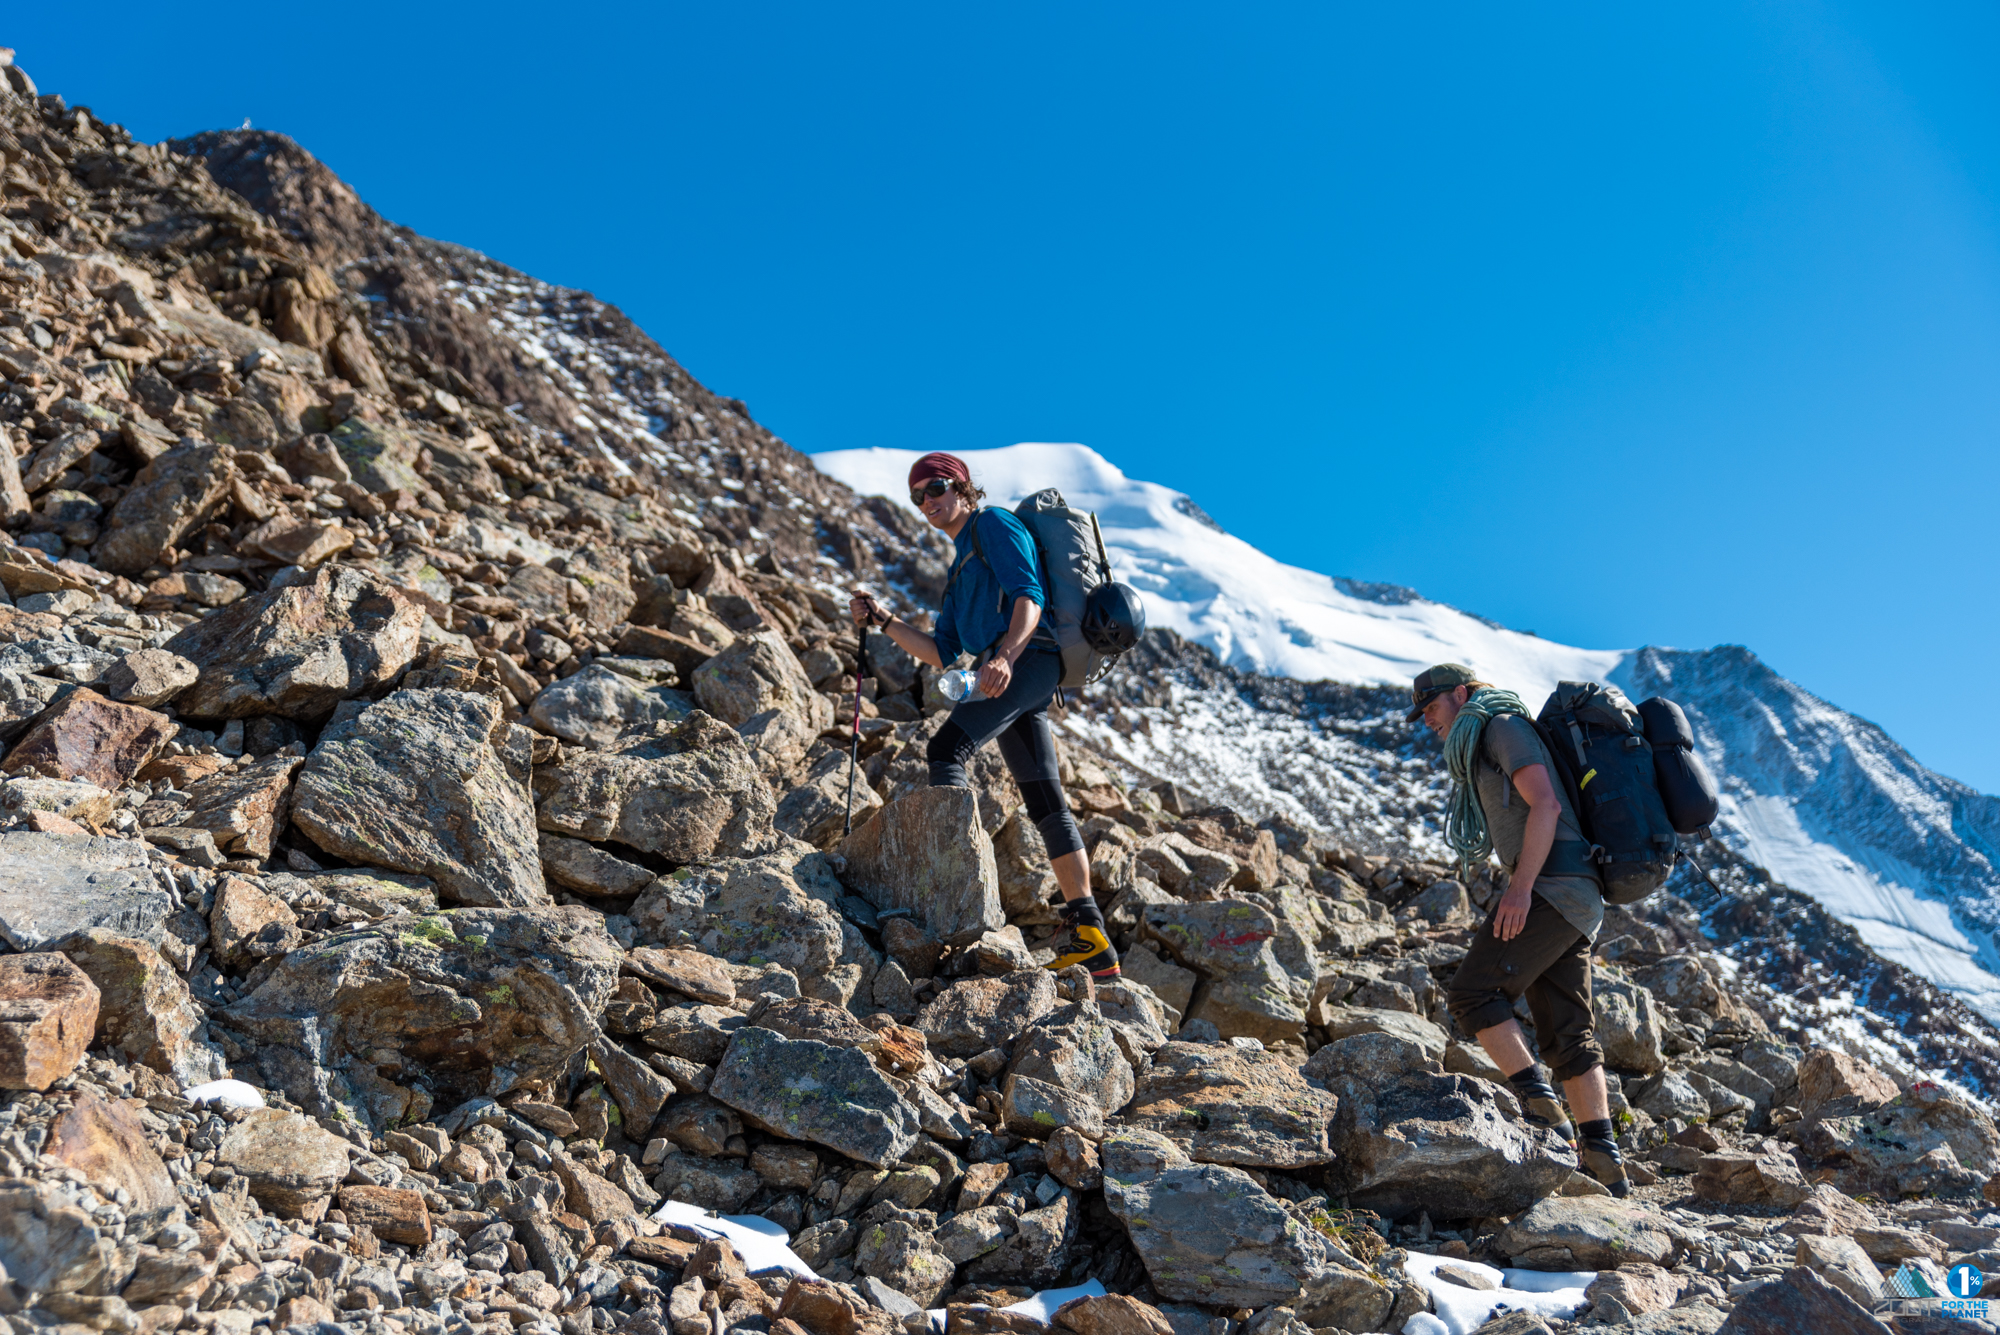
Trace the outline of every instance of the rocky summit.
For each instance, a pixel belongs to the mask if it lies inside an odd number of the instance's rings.
[[[1189,775],[1136,775],[1066,725],[1061,770],[1125,975],[1056,974],[1056,881],[1005,767],[980,756],[970,790],[928,790],[923,750],[944,715],[933,678],[877,634],[857,641],[842,589],[866,580],[919,618],[941,593],[946,549],[901,507],[855,496],[693,378],[611,306],[387,224],[295,142],[245,130],[151,145],[35,84],[7,53],[0,67],[0,1268],[0,1313],[15,1331],[330,1335],[826,1335],[1069,1331],[1073,1335],[1529,1334],[1605,1324],[1652,1332],[1937,1331],[1948,1266],[2000,1267],[2000,1133],[1970,1083],[1932,1080],[1798,1025],[1791,999],[1712,948],[1714,916],[1672,893],[1606,916],[1596,996],[1619,1136],[1639,1187],[1610,1200],[1445,1013],[1442,994],[1497,884],[1390,850],[1362,824],[1340,836],[1195,797]],[[1435,800],[1435,786],[1384,772],[1385,802]],[[1071,1302],[1016,1307],[1038,1291],[1095,1282]],[[705,1225],[703,1211],[747,1218],[762,1234]],[[1123,671],[1155,674],[1160,639]]]

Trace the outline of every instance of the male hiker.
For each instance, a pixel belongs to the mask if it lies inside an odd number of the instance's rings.
[[[1560,795],[1546,749],[1518,696],[1482,682],[1463,664],[1435,665],[1415,678],[1410,714],[1443,739],[1453,790],[1445,838],[1461,856],[1481,862],[1495,851],[1508,872],[1507,889],[1472,942],[1449,987],[1448,1006],[1461,1028],[1472,1033],[1517,1091],[1530,1121],[1551,1127],[1575,1145],[1583,1168],[1621,1198],[1631,1189],[1615,1140],[1600,1049],[1593,1035],[1590,948],[1604,917],[1601,885],[1578,822]],[[1512,1005],[1522,995],[1527,1000],[1539,1044],[1577,1117],[1578,1142],[1562,1103],[1529,1050]]]
[[[926,750],[932,786],[969,786],[965,767],[979,747],[994,740],[1021,790],[1027,811],[1039,830],[1064,897],[1062,917],[1071,934],[1050,969],[1082,964],[1096,977],[1118,976],[1120,963],[1090,889],[1088,856],[1059,781],[1057,756],[1046,713],[1063,674],[1061,656],[1046,633],[1036,634],[1045,601],[1034,538],[1016,516],[1001,508],[982,508],[983,491],[972,484],[966,463],[951,454],[931,453],[918,460],[909,473],[910,499],[930,524],[954,539],[955,552],[934,633],[928,634],[888,613],[869,592],[854,589],[850,607],[857,624],[879,628],[918,660],[940,669],[967,651],[979,662],[976,696],[959,700]]]

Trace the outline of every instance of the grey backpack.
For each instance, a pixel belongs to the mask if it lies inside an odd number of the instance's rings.
[[[1085,605],[1092,591],[1112,580],[1111,567],[1096,517],[1093,512],[1071,508],[1057,489],[1049,488],[1031,495],[1013,509],[1036,543],[1048,605],[1035,637],[1041,638],[1045,630],[1061,654],[1064,671],[1059,687],[1073,690],[1105,677],[1118,656],[1094,649],[1083,633]],[[972,528],[973,547],[982,561],[986,561],[975,518]]]

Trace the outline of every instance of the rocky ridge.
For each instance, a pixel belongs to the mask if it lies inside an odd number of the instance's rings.
[[[1784,1037],[1796,1003],[1707,945],[1720,909],[1672,896],[1611,921],[1599,1001],[1622,1137],[1644,1184],[1630,1201],[1608,1201],[1551,1134],[1522,1125],[1510,1090],[1442,1011],[1441,989],[1494,885],[1408,853],[1385,857],[1368,819],[1336,832],[1200,799],[1169,775],[1143,786],[1083,739],[1064,747],[1063,774],[1128,971],[1120,981],[1051,973],[1054,879],[1005,769],[983,757],[971,793],[927,790],[921,753],[942,706],[915,665],[873,636],[858,699],[864,763],[844,832],[858,644],[835,590],[856,575],[934,593],[938,548],[889,508],[861,504],[684,373],[609,307],[385,224],[293,143],[241,132],[149,147],[7,66],[0,108],[0,435],[0,743],[0,1313],[15,1330],[415,1332],[884,1334],[942,1306],[948,1330],[1235,1335],[1450,1329],[1502,1271],[1593,1272],[1573,1318],[1661,1331],[1773,1330],[1808,1306],[1835,1329],[1929,1329],[1923,1304],[1884,1304],[1884,1268],[1991,1256],[2000,1131],[1963,1093]],[[664,1201],[765,1218],[815,1276],[752,1268],[728,1241],[650,1216]],[[1042,1317],[1000,1310],[1035,1291],[1094,1278],[1109,1291]],[[1414,811],[1426,785],[1413,763],[1376,785]],[[1522,1335],[1571,1320],[1515,1310],[1483,1328]]]

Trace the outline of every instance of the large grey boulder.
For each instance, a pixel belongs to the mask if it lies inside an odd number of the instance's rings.
[[[918,1112],[863,1051],[808,1039],[791,1039],[764,1027],[746,1026],[736,1032],[706,1092],[771,1134],[823,1145],[854,1159],[880,1167],[899,1161],[914,1145],[921,1129]]]
[[[148,865],[146,846],[140,841],[79,835],[9,832],[0,834],[0,933],[13,948],[24,951],[42,950],[73,934],[99,927],[158,946],[164,939],[166,922],[178,907],[175,895],[159,881]]]
[[[839,844],[838,852],[845,862],[845,882],[853,891],[880,909],[901,908],[915,911],[933,937],[950,945],[965,945],[1005,925],[991,841],[981,826],[976,795],[968,788],[936,787],[917,790],[888,804]]]
[[[1160,944],[1175,961],[1207,981],[1198,987],[1184,1021],[1207,1019],[1223,1037],[1251,1036],[1267,1043],[1299,1041],[1318,972],[1313,956],[1270,908],[1248,900],[1235,900],[1147,905],[1141,916],[1142,935]]]
[[[567,755],[560,766],[542,766],[533,777],[540,829],[595,842],[616,841],[681,864],[717,858],[753,857],[777,849],[781,840],[772,827],[774,801],[747,743],[734,729],[698,709],[677,723],[657,722],[625,734],[608,751]]]
[[[793,973],[805,995],[843,1005],[868,993],[880,961],[856,928],[842,917],[837,906],[842,889],[826,856],[794,846],[793,850],[754,858],[720,860],[658,877],[635,901],[628,913],[646,939],[665,946],[688,946],[738,965],[777,964]]]
[[[532,908],[465,908],[421,916],[399,915],[323,938],[282,958],[257,988],[226,1011],[229,1025],[262,1041],[257,1056],[267,1086],[282,1089],[311,1114],[334,1117],[336,1108],[378,1129],[392,1122],[422,1120],[432,1107],[449,1108],[478,1095],[498,1097],[525,1081],[554,1079],[599,1036],[597,1022],[617,985],[622,954],[595,911],[579,906]]]
[[[1932,1081],[1915,1084],[1892,1104],[1849,1115],[1817,1118],[1807,1123],[1798,1138],[1801,1153],[1833,1172],[1833,1184],[1851,1194],[1869,1193],[1891,1198],[1922,1193],[1975,1194],[2000,1170],[2000,1131],[1985,1112]]]
[[[197,666],[200,677],[174,700],[181,714],[197,718],[234,718],[273,714],[310,722],[327,715],[339,702],[367,692],[397,676],[417,654],[424,609],[385,579],[352,567],[327,564],[298,582],[244,598],[187,626],[163,647]]]
[[[808,722],[814,734],[832,725],[833,719],[832,701],[815,690],[800,663],[780,634],[767,630],[739,636],[732,644],[695,669],[692,678],[693,693],[704,710],[738,728],[757,715],[776,708]]]
[[[544,688],[529,705],[528,716],[539,729],[572,744],[599,748],[609,745],[631,726],[657,721],[675,722],[691,713],[695,702],[689,694],[664,686],[648,686],[595,663]]]
[[[820,756],[777,804],[773,822],[779,831],[819,848],[832,849],[845,837],[850,825],[863,826],[884,804],[865,778],[856,774],[850,784],[849,754],[843,750],[829,750]]]
[[[1354,1205],[1397,1217],[1423,1209],[1445,1219],[1513,1214],[1557,1190],[1575,1171],[1578,1163],[1568,1144],[1551,1131],[1522,1121],[1510,1094],[1477,1077],[1445,1073],[1417,1047],[1388,1034],[1361,1034],[1329,1043],[1314,1053],[1301,1073],[1334,1093],[1340,1102],[1330,1136],[1340,1183]]]
[[[1497,1237],[1494,1248],[1522,1268],[1564,1271],[1611,1268],[1633,1262],[1671,1268],[1684,1246],[1684,1232],[1643,1204],[1604,1197],[1571,1197],[1549,1196],[1519,1215]]]
[[[170,449],[144,466],[106,519],[106,531],[92,552],[95,565],[122,575],[138,575],[157,560],[164,549],[178,542],[215,508],[227,494],[235,471],[230,462],[231,451],[224,445],[190,444]]]
[[[1095,1000],[1085,999],[1068,1003],[1029,1024],[1016,1040],[1008,1074],[1039,1080],[1085,1096],[1106,1116],[1117,1113],[1130,1100],[1135,1086],[1133,1070],[1116,1041],[1115,1033],[1099,1012]]]
[[[1125,1115],[1126,1124],[1166,1135],[1197,1161],[1267,1169],[1289,1169],[1327,1163],[1334,1159],[1327,1132],[1339,1106],[1336,1096],[1304,1080],[1297,1068],[1277,1054],[1222,1045],[1170,1042],[1155,1052]]]
[[[960,981],[938,995],[920,1013],[914,1026],[925,1033],[932,1051],[951,1057],[971,1057],[995,1048],[1007,1048],[1032,1023],[1057,1007],[1057,993],[1054,978],[1048,971],[1036,967],[994,978],[977,978]]]
[[[298,776],[292,799],[292,821],[322,849],[348,860],[432,878],[443,897],[467,904],[525,906],[549,902],[538,849],[533,809],[522,785],[511,777],[500,749],[509,725],[494,697],[446,689],[400,690],[344,723],[328,728]]]
[[[1664,1030],[1658,1004],[1649,989],[1612,969],[1599,969],[1594,977],[1592,994],[1593,1030],[1604,1051],[1607,1064],[1648,1074],[1663,1070],[1666,1064],[1663,1043]]]
[[[1241,1168],[1195,1163],[1168,1138],[1150,1130],[1121,1130],[1110,1135],[1101,1146],[1105,1201],[1112,1214],[1120,1220],[1161,1298],[1224,1307],[1261,1307],[1278,1303],[1305,1309],[1358,1273],[1331,1242],[1293,1216]],[[1386,1287],[1357,1276],[1384,1293],[1377,1319],[1389,1311]]]

